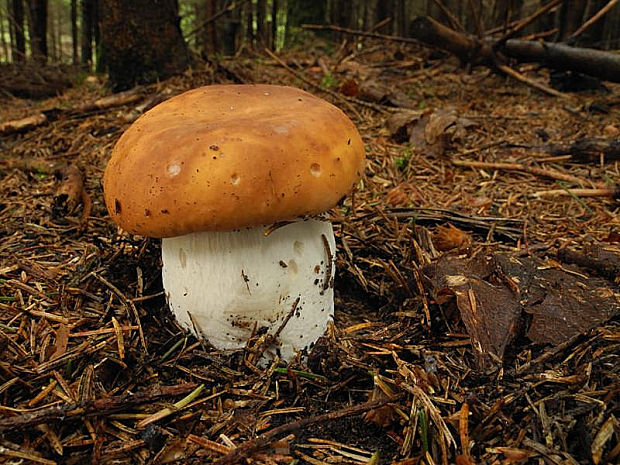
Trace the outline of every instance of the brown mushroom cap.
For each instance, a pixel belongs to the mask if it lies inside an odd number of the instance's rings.
[[[103,178],[105,202],[112,219],[128,232],[153,237],[169,237],[202,231],[223,231],[268,224],[323,212],[334,206],[358,181],[363,171],[365,156],[362,140],[354,125],[344,113],[328,102],[296,88],[266,85],[213,85],[192,90],[172,98],[150,110],[129,127],[115,146]]]

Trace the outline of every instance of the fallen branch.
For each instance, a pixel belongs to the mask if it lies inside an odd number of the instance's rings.
[[[617,4],[619,0],[610,0],[608,3],[574,32],[570,35],[569,39],[574,39],[585,31],[593,24],[599,20]]]
[[[580,197],[612,197],[620,200],[620,188],[608,188],[590,189],[584,188],[582,189],[558,189],[534,192],[531,197],[538,198],[550,198],[563,196]]]
[[[516,163],[502,163],[484,162],[464,160],[459,160],[453,159],[452,163],[457,166],[461,166],[473,168],[496,170],[518,171],[558,180],[574,183],[582,185],[593,184],[600,187],[605,187],[600,183],[592,183],[582,178],[567,174],[562,173],[552,170]]]
[[[45,114],[40,113],[25,118],[14,120],[9,121],[0,124],[0,135],[8,134],[12,133],[25,132],[41,125],[45,124],[47,122],[47,118]]]
[[[383,406],[389,403],[396,401],[401,396],[395,396],[394,398],[368,402],[344,408],[340,410],[316,416],[306,418],[279,426],[245,442],[215,462],[216,465],[231,465],[236,463],[243,458],[249,457],[255,452],[267,446],[275,440],[280,435],[305,428],[313,424],[322,423],[336,420],[341,418],[360,414]]]
[[[537,10],[529,16],[520,21],[506,33],[503,37],[499,39],[494,47],[495,50],[504,45],[506,41],[513,37],[539,17],[561,4],[563,0],[552,0],[545,5],[544,5]]]
[[[524,83],[541,91],[548,94],[556,97],[568,99],[570,96],[564,93],[560,92],[541,83],[528,78],[522,74],[513,69],[506,65],[498,64],[497,67],[498,69],[507,75],[520,82]]]
[[[46,423],[51,421],[107,415],[138,405],[152,402],[160,398],[181,395],[191,391],[197,387],[194,383],[186,383],[177,385],[157,387],[149,391],[110,397],[83,402],[73,403],[45,408],[39,410],[28,412],[9,418],[0,419],[0,432],[4,433]]]
[[[141,100],[143,96],[141,92],[142,88],[137,87],[131,90],[118,93],[98,99],[94,101],[71,108],[67,109],[63,109],[53,108],[28,117],[15,120],[11,120],[0,124],[0,136],[16,133],[25,132],[53,121],[67,117],[83,115],[92,112],[105,110],[121,106]]]
[[[455,55],[464,63],[480,64],[495,67],[496,63],[501,63],[494,49],[509,57],[514,58],[521,62],[538,62],[555,69],[579,72],[602,79],[615,82],[620,82],[620,55],[614,53],[585,48],[572,47],[564,44],[513,39],[507,40],[502,44],[502,40],[484,41],[456,31],[440,23],[429,17],[418,17],[412,23],[411,31],[414,37],[427,45],[444,49]]]

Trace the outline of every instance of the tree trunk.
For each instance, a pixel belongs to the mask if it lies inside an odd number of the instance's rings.
[[[520,62],[539,62],[553,69],[574,71],[614,82],[620,82],[620,55],[593,49],[573,47],[563,44],[512,39],[506,42],[500,50],[501,53]],[[460,58],[462,62],[494,66],[496,60],[493,54],[493,41],[480,41],[472,36],[455,31],[428,17],[418,17],[412,23],[412,36],[417,39],[427,44],[447,50]]]
[[[92,64],[92,52],[93,30],[93,17],[94,9],[93,0],[81,0],[81,16],[82,20],[81,25],[81,62],[84,67],[90,69]]]
[[[107,0],[101,4],[102,9],[101,16],[102,50],[108,69],[111,83],[115,91],[129,88],[138,83],[146,83],[169,77],[185,70],[189,63],[188,52],[180,31],[178,12],[178,4],[176,0]]]
[[[63,22],[65,10],[63,4],[57,4],[56,8],[55,17],[56,41],[57,58],[61,63],[63,59],[63,48],[62,44],[63,32]]]
[[[394,26],[396,34],[397,35],[402,37],[406,36],[407,30],[407,20],[406,15],[405,0],[395,0],[395,8],[394,6],[395,14],[394,20],[395,24]]]
[[[71,26],[72,48],[72,63],[77,66],[78,60],[78,40],[77,17],[77,0],[71,0],[71,14]]]
[[[561,5],[558,18],[558,39],[561,41],[565,41],[573,32],[577,30],[582,23],[587,1],[582,0],[564,0]]]
[[[609,49],[619,48],[618,44],[620,44],[620,6],[616,5],[613,9],[608,12],[605,18],[602,28],[601,43],[597,44],[602,48]]]
[[[267,19],[266,14],[267,11],[266,6],[266,0],[257,0],[256,9],[256,21],[257,27],[256,36],[257,44],[261,49],[267,46],[269,41],[268,36],[268,30],[266,22]]]
[[[327,5],[325,0],[287,0],[286,5],[287,10],[286,29],[286,44],[290,45],[294,43],[299,32],[302,24],[325,24],[326,12]]]
[[[94,48],[96,55],[96,70],[98,73],[102,73],[106,70],[105,58],[102,52],[101,41],[101,5],[99,0],[93,0],[93,16],[92,20],[93,26],[93,32]]]
[[[49,37],[48,46],[48,55],[52,63],[58,61],[57,40],[56,18],[57,12],[51,7],[48,12],[48,33]]]
[[[216,21],[212,21],[204,26],[204,31],[202,36],[203,40],[202,47],[206,54],[209,56],[218,51],[218,40],[216,26]],[[217,4],[217,0],[205,0],[201,7],[198,8],[203,11],[202,15],[197,14],[198,23],[202,23],[215,15],[218,11]]]
[[[24,22],[24,8],[22,0],[7,0],[9,13],[10,11],[10,25],[11,47],[12,62],[19,62],[25,60],[25,45]]]
[[[4,62],[9,60],[9,49],[7,41],[6,42],[4,15],[2,11],[0,11],[0,43],[2,47],[2,59],[0,59],[0,62]]]
[[[271,50],[277,50],[278,40],[278,17],[279,5],[278,0],[272,0],[272,11],[271,34],[271,42],[270,46]]]
[[[246,43],[248,48],[251,49],[254,47],[254,39],[255,39],[253,23],[254,21],[253,6],[251,1],[246,4]]]
[[[31,51],[33,58],[38,61],[45,62],[48,56],[47,41],[47,0],[31,0],[27,2],[28,8],[28,13]]]

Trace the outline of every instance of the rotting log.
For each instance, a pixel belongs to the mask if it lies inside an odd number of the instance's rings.
[[[584,73],[607,81],[620,82],[620,54],[585,48],[572,47],[565,44],[513,39],[507,40],[499,50],[500,56],[495,55],[493,48],[497,41],[487,40],[481,40],[469,35],[458,32],[428,17],[417,17],[411,24],[410,32],[414,38],[428,45],[441,48],[457,56],[462,62],[492,66],[504,56],[515,59],[520,62],[538,62],[554,69]]]

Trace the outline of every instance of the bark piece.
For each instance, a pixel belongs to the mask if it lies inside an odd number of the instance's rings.
[[[493,257],[480,257],[470,260],[449,256],[442,256],[438,261],[424,268],[423,272],[432,284],[432,293],[436,301],[443,302],[450,300],[450,296],[454,296],[460,315],[479,357],[480,366],[486,366],[492,358],[502,358],[506,348],[516,335],[521,313],[521,306],[511,291],[503,285],[489,282],[488,278],[492,275],[494,264]]]
[[[594,278],[559,268],[551,267],[535,257],[513,257],[499,253],[496,257],[498,269],[513,282],[518,285],[521,303],[525,311],[533,316],[527,331],[527,337],[534,342],[558,345],[577,334],[583,333],[603,323],[620,312],[620,302],[618,298],[605,280]]]
[[[584,333],[620,313],[620,300],[605,280],[585,276],[579,273],[550,266],[536,257],[523,257],[507,254],[488,254],[466,259],[446,255],[422,270],[427,277],[432,295],[439,304],[446,303],[454,297],[462,320],[472,340],[474,347],[478,349],[482,366],[487,365],[492,358],[501,358],[506,348],[515,337],[523,333],[533,342],[558,345],[578,334]]]
[[[63,167],[58,173],[61,179],[61,183],[56,190],[54,197],[54,204],[53,211],[56,216],[66,216],[75,212],[81,203],[83,208],[80,220],[80,228],[84,227],[91,211],[92,204],[90,198],[85,188],[82,173],[77,166],[71,164]]]
[[[558,257],[563,263],[574,264],[587,269],[593,272],[599,276],[614,280],[620,278],[620,251],[617,247],[605,246],[595,245],[587,246],[581,251],[565,248],[558,251]]]
[[[620,139],[613,139],[590,137],[584,137],[571,142],[554,144],[550,145],[548,149],[551,154],[556,155],[571,155],[572,160],[582,163],[599,163],[602,155],[605,162],[614,162],[620,160]]]

